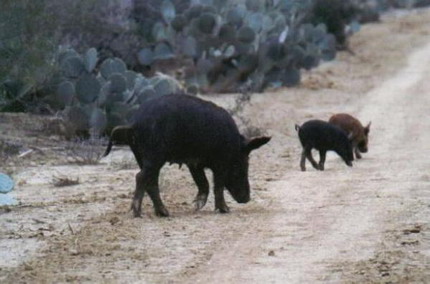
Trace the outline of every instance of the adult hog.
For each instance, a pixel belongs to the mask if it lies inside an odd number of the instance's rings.
[[[352,166],[353,157],[352,144],[346,132],[336,126],[321,120],[311,120],[306,122],[301,126],[296,124],[294,128],[298,131],[298,135],[303,149],[301,157],[300,166],[302,172],[306,170],[305,163],[306,157],[310,162],[315,169],[323,171],[326,157],[326,152],[330,150],[335,151],[344,161],[348,166]],[[320,155],[320,160],[318,164],[314,159],[311,152],[312,148],[318,150]]]
[[[333,124],[339,127],[348,133],[352,134],[352,140],[353,148],[355,155],[357,159],[361,159],[362,157],[360,153],[366,153],[368,150],[368,144],[369,134],[371,122],[368,123],[366,127],[363,127],[359,120],[348,114],[344,113],[340,113],[334,115],[329,118],[329,123]]]
[[[158,182],[159,172],[163,165],[167,162],[171,163],[186,164],[198,188],[198,193],[195,199],[196,209],[201,209],[206,203],[209,192],[209,184],[204,171],[205,167],[211,169],[213,173],[214,185],[215,209],[222,213],[228,213],[229,209],[224,198],[224,187],[228,190],[232,197],[239,203],[247,203],[250,199],[250,188],[248,178],[248,159],[250,152],[269,142],[270,137],[259,137],[248,140],[240,134],[234,121],[227,111],[210,102],[205,101],[195,97],[174,94],[160,97],[144,102],[139,108],[130,125],[117,127],[113,129],[105,155],[108,155],[114,143],[121,142],[129,145],[141,170],[136,176],[136,187],[131,207],[135,217],[141,216],[141,205],[145,191],[149,195],[153,203],[156,216],[168,216],[169,214],[160,197]]]

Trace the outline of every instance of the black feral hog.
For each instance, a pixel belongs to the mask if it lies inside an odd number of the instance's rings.
[[[210,102],[186,95],[178,95],[174,94],[156,98],[143,103],[137,112],[131,125],[114,127],[105,156],[109,153],[114,142],[124,142],[129,145],[138,163],[141,170],[136,176],[136,188],[132,204],[134,216],[140,216],[142,199],[146,191],[153,202],[156,215],[161,216],[169,216],[168,212],[163,204],[159,194],[158,179],[160,170],[166,162],[182,164],[186,164],[198,188],[198,193],[195,200],[197,210],[205,206],[209,192],[209,184],[204,172],[205,167],[211,169],[213,173],[214,183],[215,209],[226,214],[229,210],[225,202],[223,192],[225,187],[237,202],[246,204],[250,199],[250,191],[248,177],[248,157],[251,151],[256,149],[269,142],[270,137],[260,137],[247,140],[240,134],[234,121],[227,111]]]
[[[300,165],[302,171],[306,171],[305,160],[307,158],[315,169],[323,171],[327,151],[332,150],[336,152],[345,162],[348,166],[352,166],[353,157],[352,144],[346,132],[336,126],[321,120],[311,120],[306,122],[301,126],[296,124],[295,127],[298,132],[299,138],[303,148]],[[319,151],[320,156],[320,160],[318,164],[316,162],[313,158],[311,152],[313,148]]]
[[[362,157],[360,153],[366,153],[368,150],[368,139],[370,128],[371,122],[368,123],[366,127],[363,127],[359,120],[348,114],[341,113],[333,115],[329,120],[329,123],[333,124],[339,127],[348,133],[352,135],[352,142],[355,155],[357,159],[361,159]]]

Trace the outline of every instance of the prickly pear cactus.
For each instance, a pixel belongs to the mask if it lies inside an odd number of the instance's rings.
[[[313,0],[266,1],[252,0],[235,1],[215,0],[199,0],[191,1],[186,9],[177,9],[175,1],[167,0],[161,2],[160,13],[165,21],[153,22],[150,39],[147,46],[143,47],[137,55],[140,63],[149,67],[159,61],[175,58],[179,61],[189,57],[195,65],[185,74],[185,82],[201,90],[224,91],[234,91],[240,89],[241,84],[248,84],[251,79],[254,91],[261,91],[270,84],[257,82],[266,82],[272,80],[275,85],[290,86],[300,83],[300,69],[308,70],[319,65],[321,61],[334,59],[336,54],[336,44],[324,24],[310,24],[307,18],[313,11]],[[169,85],[162,83],[163,87],[156,87],[164,90]],[[352,25],[350,30],[357,30],[357,26]],[[288,78],[281,78],[284,74]]]
[[[159,73],[152,78],[147,78],[143,75],[127,69],[124,62],[118,58],[109,58],[100,63],[98,59],[97,51],[93,48],[89,48],[82,56],[72,49],[61,49],[57,57],[60,68],[59,81],[53,98],[56,104],[64,108],[62,114],[75,133],[89,133],[93,135],[101,135],[105,132],[120,124],[128,123],[134,113],[140,104],[150,99],[160,96],[180,92],[182,88],[181,84],[172,77]],[[167,44],[159,44],[154,53],[159,57],[164,58],[171,56],[171,51]]]
[[[74,84],[70,81],[63,81],[58,85],[56,95],[57,93],[57,99],[59,103],[63,106],[67,106],[72,104],[74,98],[76,93]]]
[[[88,104],[94,102],[97,98],[100,91],[101,86],[99,82],[95,76],[91,74],[86,74],[80,78],[79,79],[76,84],[76,94],[79,101],[84,104]]]
[[[112,93],[121,94],[127,89],[127,80],[125,76],[120,73],[113,73],[109,78],[109,80],[111,84],[111,91]]]
[[[143,65],[150,65],[153,63],[154,59],[154,52],[149,48],[144,48],[139,51],[138,56],[139,63]]]
[[[322,23],[313,23],[305,18],[313,11],[313,0],[266,1],[250,0],[237,1],[215,0],[192,0],[185,6],[178,7],[178,1],[162,0],[157,7],[160,17],[148,19],[145,35],[148,44],[142,47],[136,55],[138,62],[146,67],[154,67],[160,62],[174,60],[186,63],[182,72],[186,90],[194,94],[201,92],[228,92],[241,90],[245,87],[257,91],[263,91],[265,87],[294,86],[300,83],[302,70],[309,70],[319,65],[322,61],[335,59],[336,53],[336,39],[329,33],[326,25]],[[61,79],[55,93],[60,105],[68,109],[70,119],[78,119],[78,128],[96,129],[100,133],[118,123],[126,122],[139,104],[157,97],[169,94],[182,92],[184,87],[174,78],[161,73],[149,78],[128,69],[124,61],[118,58],[108,58],[99,63],[97,50],[91,48],[81,54],[71,49],[62,48],[57,57]],[[76,114],[80,111],[86,113],[79,118]],[[351,25],[350,30],[357,30],[357,25]]]
[[[106,79],[109,79],[110,76],[115,73],[125,73],[127,69],[126,65],[121,59],[117,58],[108,58],[110,59],[106,59],[101,65],[100,68],[100,72],[102,76]]]
[[[91,73],[94,69],[96,66],[98,59],[98,54],[96,49],[94,48],[89,48],[85,54],[84,58],[84,62],[85,68],[88,73]]]
[[[81,57],[79,56],[72,56],[65,58],[62,63],[61,66],[62,71],[65,77],[72,78],[78,78],[81,74],[85,72],[85,68],[84,63]]]

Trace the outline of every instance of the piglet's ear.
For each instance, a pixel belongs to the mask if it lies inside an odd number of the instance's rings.
[[[252,138],[251,140],[247,141],[244,148],[245,152],[249,154],[252,151],[259,148],[270,141],[271,139],[271,137],[264,136],[260,137]]]
[[[366,127],[364,127],[364,131],[365,135],[369,135],[368,134],[370,130],[371,123],[370,121]]]

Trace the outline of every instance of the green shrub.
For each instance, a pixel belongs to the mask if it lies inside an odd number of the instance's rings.
[[[38,1],[26,0],[15,1],[13,0],[4,0],[1,5],[0,16],[0,111],[24,111],[33,105],[38,103],[38,94],[51,76],[53,71],[51,67],[50,61],[57,45],[55,38],[52,35],[56,25],[54,16],[46,12],[45,8],[47,1],[43,0]]]

